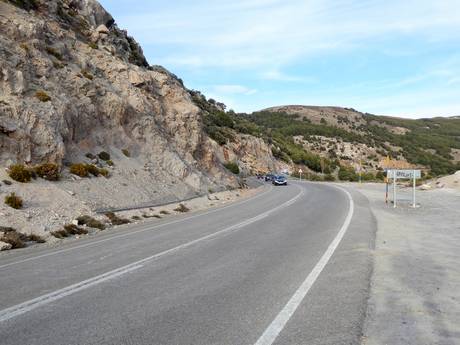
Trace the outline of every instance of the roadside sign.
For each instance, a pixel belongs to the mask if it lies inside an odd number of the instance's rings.
[[[302,179],[302,171],[303,173],[302,169],[299,168],[298,173],[299,171],[300,178],[300,182]]]
[[[303,171],[301,170],[303,169],[300,169],[298,171],[300,175]]]
[[[396,189],[396,179],[410,179],[413,181],[412,185],[413,189],[412,194],[412,207],[416,207],[415,191],[416,189],[416,179],[421,179],[421,172],[420,170],[398,169],[400,170],[394,169],[388,169],[387,172],[387,179],[393,179],[393,207],[397,208],[396,207],[397,202]],[[387,187],[386,196],[388,193],[388,182]]]
[[[420,179],[421,177],[421,171],[419,170],[410,170],[406,169],[402,170],[397,170],[393,169],[387,171],[387,177],[390,178],[395,179],[393,178],[400,179]]]

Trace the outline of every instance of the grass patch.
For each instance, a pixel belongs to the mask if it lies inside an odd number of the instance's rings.
[[[42,178],[49,181],[58,181],[60,177],[60,175],[59,170],[60,170],[58,165],[53,163],[46,163],[35,167],[34,170],[37,175]]]
[[[19,164],[15,164],[15,165],[10,166],[8,172],[9,176],[14,180],[18,182],[25,183],[30,182],[32,175],[31,171],[28,169],[23,165]]]
[[[178,207],[174,209],[174,211],[183,213],[188,212],[191,210],[186,206],[184,204],[180,203]]]
[[[70,173],[76,175],[80,177],[86,177],[88,176],[88,172],[87,165],[82,163],[75,163],[70,166]]]
[[[75,163],[70,166],[70,173],[71,173],[80,177],[88,177],[90,174],[96,177],[101,176],[108,177],[110,173],[107,169],[102,168],[98,168],[98,167],[92,164],[79,163]]]
[[[167,215],[171,213],[166,210],[161,210],[160,213],[161,214]]]
[[[42,90],[38,90],[37,92],[36,90],[35,97],[38,99],[42,102],[47,102],[51,100],[51,98],[46,92]]]
[[[234,162],[228,162],[223,164],[225,168],[232,172],[233,174],[238,175],[240,171],[239,166]]]
[[[112,225],[121,225],[131,223],[131,222],[129,219],[123,218],[118,217],[115,213],[111,212],[106,212],[105,215],[110,221]]]
[[[23,202],[22,198],[18,196],[13,192],[5,197],[5,204],[15,209],[21,209],[23,206]]]
[[[106,227],[105,224],[98,220],[92,217],[87,215],[84,215],[77,218],[78,225],[85,225],[92,228],[96,228],[100,230],[105,230]]]
[[[140,217],[136,215],[135,215],[131,217],[131,219],[136,220],[141,220],[141,217]]]

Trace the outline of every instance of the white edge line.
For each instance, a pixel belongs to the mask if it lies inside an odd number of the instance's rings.
[[[113,279],[129,272],[139,269],[147,262],[188,247],[203,241],[212,239],[222,234],[240,229],[248,225],[267,217],[269,214],[286,207],[290,205],[301,197],[304,193],[304,189],[300,187],[301,191],[295,197],[272,209],[258,215],[236,224],[205,236],[180,245],[129,264],[102,274],[52,292],[35,298],[13,306],[0,311],[0,323],[18,316],[67,296],[109,280]]]
[[[20,260],[0,265],[0,269],[45,257],[52,256],[57,254],[82,248],[87,247],[100,243],[110,241],[115,239],[129,236],[144,232],[185,221],[206,215],[213,213],[235,206],[247,203],[247,202],[252,201],[269,192],[274,188],[270,185],[268,190],[247,199],[221,207],[202,213],[194,215],[184,218],[151,226],[147,224],[140,224],[148,227],[146,228],[142,227],[141,229],[130,232],[123,234],[112,236],[108,238],[103,239],[89,242],[84,244],[73,246],[69,248],[57,250],[49,253],[37,255]]]
[[[349,210],[344,222],[338,233],[313,269],[284,307],[260,337],[254,345],[272,345],[289,320],[295,312],[315,282],[325,267],[337,248],[345,234],[351,222],[354,211],[354,203],[351,194],[346,190],[340,187],[334,185],[334,187],[343,191],[347,196],[349,200]]]

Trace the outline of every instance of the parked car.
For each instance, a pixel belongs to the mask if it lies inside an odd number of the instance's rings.
[[[272,180],[276,177],[275,176],[274,174],[266,174],[265,177],[265,181],[274,181]]]
[[[287,181],[286,177],[281,175],[278,175],[273,178],[272,183],[274,185],[287,185]]]

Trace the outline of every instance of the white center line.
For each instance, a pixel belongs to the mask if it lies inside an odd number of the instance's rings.
[[[333,186],[343,191],[347,196],[349,200],[349,208],[347,216],[343,224],[338,233],[325,252],[313,269],[284,307],[275,318],[254,345],[272,345],[289,320],[295,312],[325,267],[343,238],[350,224],[354,211],[354,204],[350,193],[341,187]]]
[[[154,260],[166,255],[191,246],[203,241],[211,240],[222,234],[232,232],[265,218],[272,213],[281,209],[289,206],[301,197],[304,193],[304,189],[300,187],[301,191],[295,197],[272,209],[262,213],[256,216],[231,226],[210,234],[161,252],[121,267],[91,278],[38,297],[13,306],[0,311],[0,322],[3,322],[55,301],[101,283],[115,278],[143,267],[146,262]]]

